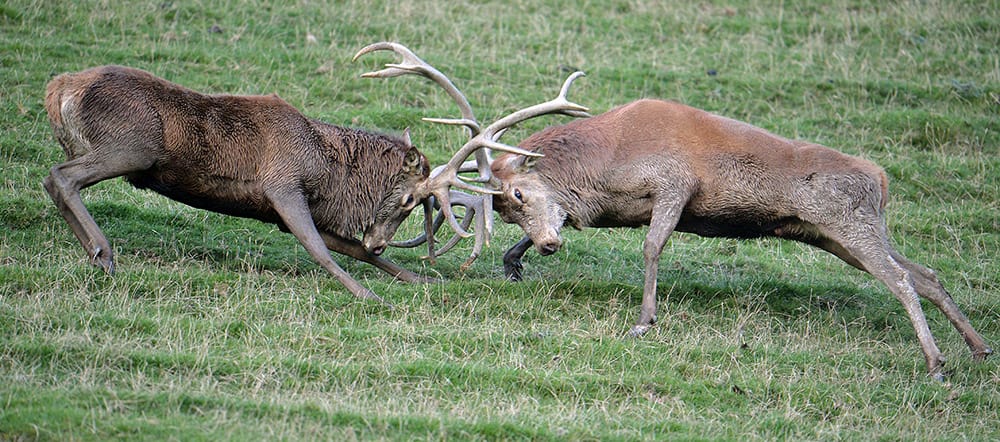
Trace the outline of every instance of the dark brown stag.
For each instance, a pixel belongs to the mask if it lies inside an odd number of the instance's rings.
[[[414,282],[426,279],[379,257],[401,222],[422,199],[416,190],[426,183],[430,168],[426,159],[405,137],[395,137],[335,126],[305,116],[276,95],[258,96],[204,95],[136,69],[117,66],[105,66],[55,77],[47,87],[45,105],[54,132],[69,160],[53,167],[43,184],[93,262],[111,274],[114,270],[112,247],[83,204],[79,191],[100,181],[121,176],[136,187],[148,189],[197,208],[274,223],[297,238],[313,258],[358,297],[381,299],[356,281],[332,260],[328,249],[374,265],[401,280]]]
[[[931,375],[941,377],[943,358],[933,338],[917,296],[925,297],[944,313],[965,340],[977,361],[993,352],[929,269],[905,258],[890,245],[884,211],[887,195],[887,179],[883,170],[871,162],[812,143],[788,140],[754,126],[672,102],[642,99],[597,116],[542,130],[523,141],[519,147],[545,156],[503,155],[492,162],[492,173],[503,193],[494,197],[494,206],[505,222],[519,224],[527,236],[504,255],[505,273],[513,280],[521,279],[521,256],[533,245],[542,256],[557,252],[563,242],[559,234],[561,227],[634,227],[650,225],[643,247],[645,273],[642,306],[632,335],[643,334],[655,321],[658,260],[666,241],[674,230],[706,236],[739,238],[776,237],[799,241],[824,249],[883,282],[904,307],[915,329]]]

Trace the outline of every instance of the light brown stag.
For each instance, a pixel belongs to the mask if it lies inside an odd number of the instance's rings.
[[[560,230],[565,224],[576,228],[650,226],[643,247],[645,281],[639,318],[631,333],[639,336],[655,323],[658,261],[668,236],[675,230],[704,236],[741,238],[774,237],[800,241],[823,249],[882,281],[904,307],[914,328],[931,374],[940,378],[944,359],[931,334],[917,295],[925,297],[944,313],[965,340],[977,361],[993,352],[939,282],[933,271],[907,259],[891,246],[884,216],[888,182],[883,170],[871,162],[812,143],[785,139],[751,125],[673,102],[646,99],[627,104],[597,116],[545,129],[524,140],[519,147],[545,156],[502,155],[492,163],[493,184],[503,191],[494,197],[494,207],[505,222],[518,224],[527,236],[504,255],[505,273],[513,280],[521,279],[521,256],[533,245],[542,256],[552,254],[561,247]]]

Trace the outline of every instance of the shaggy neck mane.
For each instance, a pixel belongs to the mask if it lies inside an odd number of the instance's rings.
[[[323,138],[323,144],[327,149],[327,161],[338,164],[330,169],[334,172],[320,188],[337,187],[338,193],[347,197],[337,201],[323,201],[315,198],[321,195],[310,195],[310,203],[317,209],[337,212],[337,216],[327,217],[330,221],[327,225],[316,226],[352,239],[375,223],[384,201],[393,196],[395,184],[402,178],[403,158],[408,147],[405,141],[398,137],[368,132],[359,129],[339,127],[323,123],[317,127]]]

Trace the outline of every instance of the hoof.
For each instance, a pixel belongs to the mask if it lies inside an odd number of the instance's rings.
[[[945,382],[947,378],[953,374],[952,370],[944,370],[943,367],[939,367],[933,371],[929,374],[932,379],[938,382]]]
[[[355,296],[362,299],[368,299],[378,301],[382,305],[386,307],[390,310],[394,310],[394,306],[386,301],[375,293],[369,289],[364,289],[355,293]]]
[[[380,305],[386,308],[391,311],[395,310],[395,309],[394,305],[386,301],[381,298],[376,296],[374,299],[378,301]]]
[[[411,275],[406,278],[396,277],[401,281],[411,284],[433,284],[442,283],[444,280],[428,276],[416,274]]]
[[[504,264],[504,273],[508,280],[512,282],[518,282],[522,281],[522,277],[523,265],[519,260],[514,262]]]
[[[427,284],[443,282],[436,278],[415,273],[407,270],[404,270],[394,274],[389,271],[386,272],[391,274],[399,281],[412,284]]]
[[[981,362],[985,361],[987,357],[993,353],[993,349],[986,347],[985,349],[973,352],[973,360],[977,362]]]
[[[94,252],[91,258],[91,263],[96,266],[101,268],[106,274],[111,275],[115,274],[115,266],[112,254],[108,249],[97,247]]]
[[[650,329],[651,325],[635,325],[630,329],[629,334],[628,332],[629,337],[637,338],[642,336]]]
[[[939,382],[943,382],[947,376],[951,374],[949,370],[945,370],[945,360],[943,357],[939,356],[934,364],[928,364],[929,370],[929,374],[931,378]]]
[[[432,277],[425,276],[421,276],[416,282],[415,280],[416,283],[425,284],[438,284],[444,282],[444,280]]]

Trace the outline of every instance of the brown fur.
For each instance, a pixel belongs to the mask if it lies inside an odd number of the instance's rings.
[[[307,117],[276,95],[258,96],[205,95],[177,85],[140,70],[117,66],[105,66],[56,77],[47,86],[45,105],[56,138],[64,148],[68,161],[53,167],[44,184],[94,262],[110,273],[114,269],[111,247],[82,204],[78,190],[118,175],[137,187],[149,189],[186,204],[211,211],[273,223],[294,234],[320,264],[336,276],[357,296],[373,296],[331,260],[327,248],[373,264],[404,280],[418,280],[422,278],[378,257],[402,220],[407,216],[417,201],[405,201],[429,175],[428,161],[405,139],[335,126]]]
[[[930,371],[939,376],[943,360],[927,325],[917,294],[930,299],[952,321],[978,359],[992,352],[930,270],[903,258],[889,243],[884,217],[888,183],[885,171],[869,161],[811,143],[788,140],[751,125],[672,102],[641,99],[597,116],[542,130],[523,141],[519,147],[546,155],[538,160],[507,154],[493,162],[492,173],[502,184],[503,195],[494,196],[494,207],[506,222],[519,224],[527,237],[504,254],[505,273],[515,281],[521,277],[521,256],[533,244],[542,255],[556,252],[561,244],[560,227],[650,227],[644,246],[645,282],[641,314],[632,334],[641,334],[655,322],[657,261],[667,239],[674,230],[702,235],[739,238],[778,237],[800,241],[825,249],[884,282],[905,307],[916,330]]]

